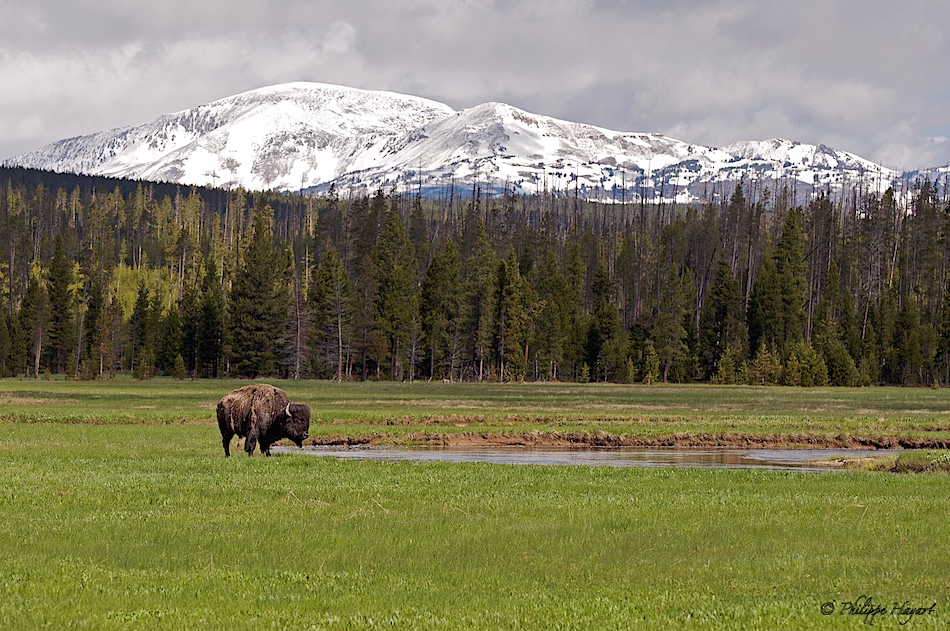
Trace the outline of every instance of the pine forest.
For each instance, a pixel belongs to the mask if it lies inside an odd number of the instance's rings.
[[[926,180],[909,183],[906,191],[797,194],[742,180],[734,189],[692,205],[585,201],[569,191],[523,196],[448,185],[438,197],[394,189],[365,194],[331,189],[321,196],[187,187],[5,168],[0,179],[0,374],[30,378],[110,379],[119,373],[189,377],[305,378],[360,380],[699,382],[808,386],[943,385],[950,383],[950,203],[946,186]]]

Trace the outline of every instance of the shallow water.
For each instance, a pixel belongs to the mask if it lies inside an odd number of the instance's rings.
[[[818,449],[773,449],[701,448],[633,448],[583,449],[518,447],[425,447],[307,446],[300,449],[293,447],[275,447],[271,450],[276,453],[297,453],[342,459],[427,462],[432,461],[532,465],[562,465],[640,467],[678,467],[812,471],[825,471],[841,468],[832,461],[872,455],[886,455],[894,450]]]

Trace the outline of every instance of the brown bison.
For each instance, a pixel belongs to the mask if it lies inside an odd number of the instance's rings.
[[[221,399],[217,406],[217,418],[226,457],[230,456],[229,444],[233,436],[246,437],[244,448],[248,455],[252,455],[257,444],[260,443],[260,452],[269,456],[270,445],[284,438],[288,438],[300,447],[308,435],[310,420],[310,408],[306,405],[290,403],[287,394],[282,390],[267,384],[257,384],[243,387],[233,391]]]

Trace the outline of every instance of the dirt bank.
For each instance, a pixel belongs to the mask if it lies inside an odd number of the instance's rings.
[[[406,434],[384,434],[353,436],[344,435],[311,437],[306,443],[317,445],[419,445],[448,447],[505,446],[584,448],[595,447],[612,448],[627,447],[724,447],[758,449],[817,448],[880,449],[950,449],[950,440],[906,437],[878,434],[856,435],[846,434],[832,435],[804,433],[799,434],[681,433],[658,437],[647,437],[611,434],[604,432],[567,432],[548,431],[519,433],[479,433],[473,432],[445,433],[414,432]]]

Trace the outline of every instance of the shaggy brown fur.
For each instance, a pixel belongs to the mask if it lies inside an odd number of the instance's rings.
[[[217,406],[217,418],[226,457],[230,456],[229,444],[233,436],[246,437],[244,448],[248,455],[252,455],[257,444],[260,443],[260,451],[266,455],[270,455],[269,450],[271,445],[283,438],[288,438],[299,446],[307,438],[310,420],[310,409],[307,405],[292,404],[284,391],[267,384],[257,384],[243,387],[233,391],[221,399]]]

